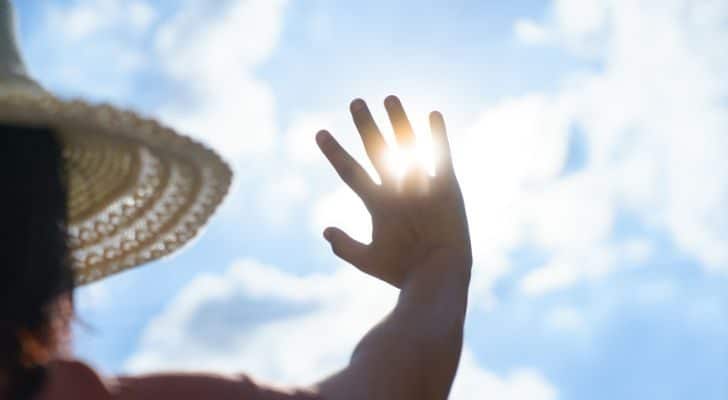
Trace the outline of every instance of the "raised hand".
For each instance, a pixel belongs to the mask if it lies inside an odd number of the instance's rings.
[[[357,98],[351,104],[351,113],[368,155],[380,178],[381,184],[375,183],[366,172],[339,144],[327,131],[320,131],[316,138],[320,148],[344,182],[360,197],[371,214],[373,231],[371,244],[364,244],[356,241],[339,228],[328,228],[323,232],[335,254],[363,271],[400,288],[419,271],[450,272],[469,278],[472,257],[466,215],[460,189],[453,168],[444,120],[440,112],[431,112],[430,119],[432,138],[440,156],[435,167],[435,176],[429,176],[426,166],[416,162],[410,164],[400,177],[385,160],[392,152],[375,123],[365,102]],[[401,154],[413,154],[418,142],[398,97],[388,96],[384,103],[395,132],[397,151]]]

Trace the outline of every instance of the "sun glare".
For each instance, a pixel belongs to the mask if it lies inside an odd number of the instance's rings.
[[[435,161],[434,150],[431,140],[427,140],[424,144],[422,139],[418,137],[418,145],[413,148],[405,149],[394,147],[387,152],[385,160],[388,167],[394,174],[397,180],[401,180],[407,173],[410,170],[417,167],[423,167],[431,177],[435,175]]]

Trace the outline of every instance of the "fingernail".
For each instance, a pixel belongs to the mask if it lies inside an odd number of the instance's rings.
[[[331,136],[327,131],[323,130],[318,132],[316,136],[316,140],[319,144],[320,145],[324,145],[329,142],[331,141]]]
[[[328,228],[324,230],[323,235],[325,239],[330,241],[331,237],[331,235],[330,228],[329,230]]]
[[[352,111],[358,111],[363,109],[365,105],[365,103],[362,99],[358,98],[354,100],[351,103],[350,107]]]

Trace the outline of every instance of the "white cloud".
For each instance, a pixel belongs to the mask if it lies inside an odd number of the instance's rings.
[[[146,328],[136,353],[127,360],[126,370],[136,373],[167,369],[234,373],[247,372],[259,379],[285,385],[303,385],[310,384],[345,366],[355,345],[362,335],[385,315],[396,303],[396,290],[363,274],[351,267],[339,269],[328,275],[295,276],[251,260],[236,262],[225,274],[202,276],[190,282]],[[488,397],[508,399],[554,399],[556,395],[553,386],[535,370],[518,369],[503,378],[480,368],[469,349],[465,347],[462,362],[455,384],[452,398],[456,400],[477,399]]]
[[[592,0],[553,0],[545,23],[541,23],[528,19],[518,19],[514,25],[514,33],[519,40],[527,44],[548,44],[566,47],[582,56],[599,58],[603,56],[606,49],[604,45],[608,21],[612,10],[611,5],[614,1]]]
[[[324,159],[315,142],[315,134],[322,129],[333,130],[335,116],[331,113],[301,113],[293,117],[286,132],[283,136],[285,145],[285,153],[288,159],[296,163],[300,163],[307,165],[314,162],[320,164]]]
[[[579,240],[583,235],[579,228],[581,223],[593,222],[595,235],[608,229],[609,221],[599,210],[582,204],[578,189],[584,186],[597,186],[589,180],[576,176],[564,181],[558,179],[563,167],[567,151],[570,118],[568,101],[555,100],[543,95],[535,94],[516,99],[510,99],[483,111],[460,139],[453,150],[469,216],[475,261],[474,275],[474,295],[492,304],[489,291],[493,284],[508,271],[507,252],[529,239],[565,246],[572,240]],[[567,216],[579,206],[586,220],[573,218],[562,220],[562,216]],[[572,221],[571,226],[563,223]]]
[[[558,263],[551,263],[529,272],[521,281],[521,291],[526,294],[531,295],[536,295],[545,293],[551,291],[568,287],[574,284],[578,278],[578,270],[575,271],[571,265]]]
[[[358,338],[388,310],[396,299],[396,292],[387,286],[363,275],[353,268],[342,269],[331,275],[313,275],[298,277],[250,260],[236,262],[224,275],[198,277],[185,287],[161,315],[152,320],[146,329],[137,352],[127,362],[128,369],[134,373],[169,368],[188,370],[206,370],[226,372],[249,372],[262,379],[284,384],[309,384],[344,365]]]
[[[268,57],[276,46],[281,29],[285,0],[268,1],[262,0],[228,2],[222,8],[211,11],[207,2],[192,0],[186,2],[171,21],[164,23],[158,31],[156,45],[165,72],[173,79],[179,82],[180,100],[164,106],[159,112],[162,117],[183,131],[203,138],[235,163],[240,162],[240,157],[258,155],[269,150],[277,133],[274,97],[268,85],[255,77],[255,68]]]
[[[151,66],[150,59],[144,50],[144,38],[157,18],[156,10],[145,0],[126,1],[116,0],[77,0],[64,5],[50,4],[42,8],[40,28],[32,32],[29,38],[26,56],[31,71],[47,87],[65,96],[81,95],[92,100],[112,101],[122,105],[129,104],[133,92],[136,74]]]
[[[254,0],[246,1],[238,0],[226,2],[221,8],[210,9],[208,2],[200,0],[188,0],[169,22],[160,27],[157,39],[157,48],[164,57],[165,66],[174,77],[221,83],[231,77],[230,73],[242,68],[255,67],[268,58],[277,43],[282,25],[282,13],[287,2],[283,0],[266,1],[262,0]]]
[[[258,205],[263,214],[271,224],[279,226],[289,221],[293,214],[310,195],[310,191],[306,181],[302,176],[294,174],[290,174],[277,178],[269,179],[260,190],[258,198]]]
[[[103,20],[93,9],[86,7],[78,7],[68,11],[68,13],[59,17],[63,18],[66,27],[65,34],[70,38],[76,40],[83,38],[94,32],[102,26]]]
[[[669,233],[681,249],[698,259],[706,270],[728,272],[728,169],[719,153],[728,147],[725,131],[728,127],[725,98],[728,80],[715,71],[728,65],[728,60],[718,49],[716,42],[702,40],[707,37],[728,38],[728,27],[711,22],[717,17],[707,15],[705,8],[728,17],[728,8],[675,1],[666,2],[663,7],[651,7],[649,2],[629,1],[591,2],[555,1],[549,20],[542,27],[545,32],[559,32],[560,36],[551,43],[580,52],[599,54],[604,67],[601,71],[571,80],[546,103],[565,104],[566,122],[559,127],[579,126],[584,131],[588,147],[588,164],[578,174],[555,179],[536,191],[518,190],[514,197],[529,205],[508,215],[515,225],[511,230],[528,232],[535,243],[553,255],[548,264],[527,274],[520,285],[524,293],[536,294],[567,287],[583,279],[599,277],[627,261],[642,262],[651,254],[650,244],[639,240],[615,246],[612,230],[616,211],[626,209],[646,223]],[[526,120],[539,120],[540,114],[522,107],[512,113]],[[564,162],[562,156],[547,148],[542,149],[556,157],[556,166]],[[503,185],[495,185],[488,192],[501,196]],[[511,132],[518,123],[510,122],[500,132]],[[523,37],[523,26],[515,25],[515,33]],[[603,43],[589,42],[598,32]],[[475,233],[486,220],[473,222]],[[504,159],[518,151],[505,149]],[[683,18],[686,12],[696,18],[691,22]],[[551,139],[564,144],[566,135]]]
[[[654,252],[654,246],[650,241],[643,239],[630,239],[621,244],[619,251],[623,254],[626,261],[637,263],[644,263]]]
[[[540,25],[531,20],[521,19],[514,24],[515,33],[518,39],[528,44],[540,44],[546,42],[549,37],[549,32]]]
[[[369,214],[361,200],[348,187],[342,186],[342,187],[328,194],[324,194],[314,206],[312,214],[312,228],[314,235],[320,236],[324,229],[331,226],[338,227],[348,233],[351,237],[364,243],[369,243],[371,239],[371,220]]]
[[[183,102],[166,104],[158,112],[162,119],[187,134],[198,137],[220,152],[227,160],[231,162],[239,173],[246,173],[246,169],[238,167],[244,156],[259,157],[270,150],[277,133],[277,125],[275,119],[274,97],[267,84],[242,75],[238,76],[232,75],[214,77],[220,81],[206,82],[201,78],[196,82],[191,82],[189,86],[210,85],[194,91],[194,106]]]
[[[593,146],[595,169],[610,169],[615,171],[616,193],[630,200],[635,211],[655,225],[666,229],[682,249],[697,258],[709,270],[728,271],[728,208],[724,207],[728,199],[728,171],[722,149],[728,149],[726,103],[722,100],[726,94],[728,78],[715,72],[718,66],[728,67],[728,61],[718,49],[703,48],[695,40],[707,34],[728,39],[728,27],[686,22],[682,15],[698,7],[691,3],[674,1],[665,3],[665,7],[651,7],[645,2],[613,2],[609,51],[605,58],[605,71],[583,82],[578,121],[583,124]],[[632,192],[633,186],[621,187],[620,177],[631,173],[624,164],[639,158],[656,170],[649,180],[643,181],[638,193]]]
[[[79,0],[64,8],[53,7],[49,9],[48,19],[57,33],[72,41],[78,41],[89,38],[104,30],[116,30],[133,35],[141,34],[156,20],[156,11],[148,2],[141,0],[128,1],[114,0]]]
[[[157,16],[156,10],[144,1],[136,0],[127,3],[128,5],[129,21],[134,30],[141,31],[148,29],[152,23],[156,20]]]
[[[603,27],[606,21],[607,1],[599,0],[556,0],[553,4],[553,12],[559,28],[566,34],[571,36],[584,37],[594,33]]]
[[[454,400],[479,400],[483,399],[516,400],[555,400],[558,394],[554,386],[537,371],[529,369],[520,369],[502,377],[478,367],[474,356],[470,350],[465,348],[462,355],[461,362],[456,379],[450,398]]]
[[[584,317],[579,309],[572,307],[556,307],[548,312],[545,317],[547,326],[562,333],[576,334],[583,333],[588,327]]]

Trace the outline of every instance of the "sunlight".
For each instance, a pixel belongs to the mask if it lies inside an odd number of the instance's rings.
[[[388,169],[394,172],[395,177],[399,182],[403,179],[407,172],[416,167],[421,167],[425,169],[431,177],[435,175],[435,164],[432,146],[427,146],[419,145],[414,148],[406,149],[392,149],[386,153],[385,160]]]
[[[430,176],[435,176],[436,170],[436,154],[437,150],[433,144],[430,135],[422,136],[417,136],[417,145],[411,148],[402,148],[398,146],[391,146],[385,155],[385,162],[389,170],[393,171],[394,175],[398,181],[402,180],[409,170],[418,167],[424,168]]]

